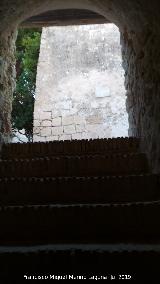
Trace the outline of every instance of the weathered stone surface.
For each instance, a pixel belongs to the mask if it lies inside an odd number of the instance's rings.
[[[62,124],[62,117],[57,117],[53,119],[52,120],[52,126],[61,126]]]
[[[37,110],[44,114],[44,110],[49,112],[52,107],[52,126],[73,126],[67,129],[63,132],[71,135],[88,131],[85,127],[86,124],[104,124],[108,131],[95,133],[98,130],[89,132],[88,137],[94,138],[95,136],[103,137],[109,133],[106,137],[117,136],[127,136],[128,128],[128,121],[125,103],[124,72],[121,66],[121,55],[120,38],[118,30],[115,25],[95,25],[91,26],[71,27],[51,28],[43,29],[41,44],[41,51],[39,61],[37,79],[37,92],[35,106],[35,117]],[[44,93],[45,95],[45,105],[44,102]],[[78,41],[78,49],[77,46],[77,39]],[[81,135],[76,136],[81,138]],[[70,52],[68,55],[68,48]],[[48,51],[46,57],[46,50]],[[39,109],[41,105],[41,112]],[[43,120],[43,116],[40,118]]]
[[[63,134],[63,126],[58,126],[60,127],[52,127],[52,135],[59,135]]]
[[[63,140],[63,141],[67,140],[71,140],[72,138],[72,136],[70,135],[65,135],[67,134],[59,136],[59,140]]]
[[[104,121],[103,116],[99,115],[90,115],[92,116],[88,116],[86,119],[86,122],[92,124],[102,124]]]
[[[79,116],[77,115],[75,116],[74,117],[74,123],[78,125],[83,125],[85,122],[85,118],[83,116]]]
[[[34,120],[34,122],[35,120],[37,124],[37,122],[38,120],[40,124],[41,122],[40,112],[39,108],[35,108],[37,109],[34,108],[35,111]],[[36,124],[34,125],[36,126]]]
[[[62,117],[62,125],[66,126],[67,125],[71,125],[75,123],[75,119],[74,116],[65,116],[67,117]]]
[[[69,126],[64,126],[64,133],[67,134],[72,134],[76,133],[76,130],[75,125],[67,125]]]
[[[102,126],[98,124],[87,124],[86,126],[86,130],[89,132],[93,132],[93,133],[98,131],[100,128],[101,127],[102,129],[103,127],[104,126],[100,127]]]
[[[51,136],[52,130],[52,128],[50,127],[43,127],[41,130],[41,136],[43,137],[44,136],[49,137],[47,136]]]
[[[41,121],[40,120],[36,120],[35,118],[34,123],[35,128],[36,127],[40,127],[41,125]]]
[[[52,118],[52,112],[50,111],[51,112],[45,111],[44,111],[39,114],[41,121],[46,120],[51,120]]]
[[[81,125],[76,125],[76,132],[79,133],[80,131],[80,133],[84,131],[86,131],[85,125],[83,124]]]
[[[48,142],[49,141],[58,141],[59,140],[59,136],[57,135],[58,136],[54,135],[46,138]]]
[[[52,125],[52,121],[48,120],[43,120],[41,124],[43,128],[44,127],[51,127]]]
[[[40,133],[43,128],[39,127],[34,127],[33,130],[35,134],[40,134]]]
[[[12,97],[15,87],[15,74],[16,76],[15,69],[15,44],[16,34],[17,34],[15,29],[8,31],[5,33],[1,33],[0,31],[0,143],[7,142],[11,141],[10,140],[11,134],[11,119],[12,101]]]
[[[82,133],[75,133],[77,134],[72,134],[72,139],[75,140],[81,140],[82,138]]]
[[[87,140],[93,139],[97,139],[98,137],[98,135],[91,133],[93,134],[89,133],[91,132],[85,133],[86,132],[82,133],[82,139],[89,139]]]
[[[159,88],[156,84],[160,74],[156,70],[160,63],[159,64],[160,57],[155,56],[158,52],[159,49],[158,44],[159,40],[156,34],[154,29],[147,25],[143,31],[138,36],[135,34],[130,34],[127,30],[122,34],[121,39],[123,54],[123,65],[125,69],[125,84],[127,91],[127,109],[129,117],[129,135],[140,137],[142,137],[142,148],[148,155],[151,167],[156,173],[160,168],[160,162],[158,158],[160,151],[160,147],[158,141],[160,141],[159,122],[159,115],[160,103]]]
[[[34,137],[34,142],[38,142],[42,140],[41,139],[42,137],[38,135],[35,134]],[[44,137],[43,136],[43,138],[44,138]]]
[[[72,107],[72,101],[70,100],[63,100],[65,101],[58,102],[56,103],[54,107],[55,107],[56,110],[62,109],[63,110],[70,110]]]
[[[43,142],[46,142],[46,137],[43,137],[39,135],[40,136],[36,135],[34,137],[34,142],[41,142],[39,141]],[[48,139],[47,140],[48,142]]]

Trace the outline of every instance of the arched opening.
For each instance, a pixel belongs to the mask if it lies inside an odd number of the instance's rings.
[[[129,135],[143,138],[142,146],[148,154],[152,167],[156,170],[159,166],[159,160],[158,158],[160,150],[157,142],[159,138],[159,126],[157,120],[159,103],[149,99],[151,93],[158,94],[157,82],[158,82],[157,61],[153,60],[152,54],[157,54],[159,44],[159,31],[157,23],[159,21],[157,13],[152,12],[157,10],[155,3],[150,7],[145,5],[144,1],[139,5],[130,1],[125,1],[120,4],[116,1],[73,1],[53,1],[39,1],[35,3],[32,1],[24,1],[23,5],[15,2],[10,4],[11,9],[7,9],[4,2],[2,8],[1,42],[1,82],[2,103],[1,108],[1,141],[7,141],[10,135],[11,97],[15,85],[14,80],[15,76],[14,61],[14,45],[16,34],[16,29],[18,25],[34,15],[38,15],[52,10],[69,9],[86,9],[97,13],[101,15],[109,21],[114,23],[120,28],[123,59],[123,64],[125,71],[125,84],[127,92],[127,108],[129,116]],[[151,66],[146,73],[146,65]],[[148,100],[150,105],[148,107]]]

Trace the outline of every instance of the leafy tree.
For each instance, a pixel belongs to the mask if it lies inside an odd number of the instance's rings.
[[[22,130],[20,129],[25,129],[25,133],[29,140],[32,141],[33,133],[33,120],[34,102],[36,82],[37,65],[38,61],[40,45],[41,33],[41,29],[19,29],[16,45],[16,57],[17,61],[16,65],[17,79],[16,89],[13,96],[12,115],[12,125],[13,129]]]

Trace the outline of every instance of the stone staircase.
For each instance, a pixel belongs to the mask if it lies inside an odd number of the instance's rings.
[[[124,275],[129,275],[134,279],[138,278],[142,280],[149,277],[153,278],[159,269],[158,265],[160,258],[160,176],[151,173],[145,154],[140,152],[139,140],[135,138],[118,138],[116,139],[108,139],[57,142],[17,144],[7,144],[3,146],[0,164],[0,262],[1,271],[0,275],[3,280],[19,276],[21,282],[25,280],[23,275],[60,275],[66,275],[71,274],[92,277],[92,275],[107,276],[115,275],[116,279]],[[145,271],[141,266],[145,263]]]

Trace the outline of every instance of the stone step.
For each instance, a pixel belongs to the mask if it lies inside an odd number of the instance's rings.
[[[84,243],[88,244],[97,243],[106,243],[123,242],[144,243],[151,242],[157,244],[160,240],[160,218],[158,218],[160,211],[160,200],[149,202],[139,202],[115,204],[93,204],[55,205],[13,206],[6,206],[0,207],[0,245],[34,245],[52,243]]]
[[[159,270],[160,254],[159,245],[143,245],[139,244],[137,245],[131,244],[91,245],[77,244],[68,245],[55,245],[27,247],[21,247],[15,248],[11,247],[7,248],[6,247],[0,248],[0,279],[2,283],[24,283],[28,280],[51,280],[71,280],[75,279],[82,280],[129,280],[141,280],[143,284],[145,280],[155,280],[160,279]]]
[[[4,144],[2,148],[2,159],[25,158],[25,157],[30,158],[35,157],[67,155],[80,155],[96,153],[98,154],[101,153],[105,154],[110,152],[115,153],[120,152],[125,153],[123,152],[131,153],[139,151],[139,139],[131,137],[129,138],[118,138],[106,139],[84,140],[62,141],[45,142],[27,143],[23,143]]]
[[[2,160],[0,162],[0,177],[42,177],[65,176],[92,176],[115,175],[124,175],[135,174],[148,173],[149,171],[148,162],[145,154],[141,153],[134,153],[130,154],[110,154],[106,155],[76,156],[70,156],[50,157],[30,159],[24,159]]]
[[[79,203],[100,203],[117,202],[140,201],[147,201],[160,198],[160,194],[159,190],[160,186],[160,175],[149,175],[129,176],[112,176],[90,177],[69,177],[47,178],[8,178],[0,179],[0,206],[9,205],[26,205],[58,203],[66,204]]]

